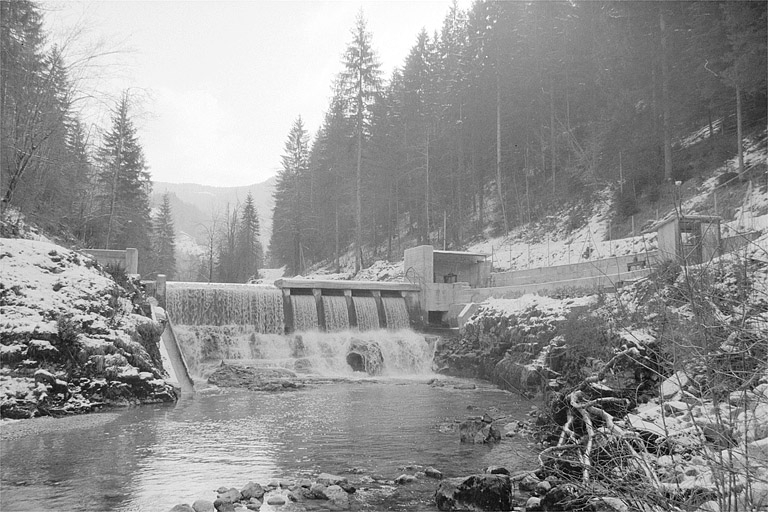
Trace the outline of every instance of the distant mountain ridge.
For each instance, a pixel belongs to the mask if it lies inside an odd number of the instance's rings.
[[[260,239],[265,250],[267,250],[272,229],[272,214],[274,203],[273,194],[277,177],[272,177],[265,181],[246,186],[220,187],[188,183],[154,182],[150,202],[152,208],[159,207],[164,193],[169,192],[176,231],[186,233],[203,245],[207,237],[207,233],[215,222],[223,222],[227,206],[232,210],[235,206],[243,204],[248,193],[252,194],[259,217],[261,230]]]

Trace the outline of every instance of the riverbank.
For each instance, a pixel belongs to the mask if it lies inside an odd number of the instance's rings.
[[[176,394],[172,386],[165,382],[158,345],[163,326],[147,317],[139,283],[117,270],[114,277],[106,273],[89,257],[51,243],[19,239],[2,239],[0,245],[0,400],[0,418],[18,419],[45,416],[60,416],[97,411],[106,407],[176,401]],[[122,281],[120,285],[114,280],[115,275]]]
[[[768,267],[765,236],[743,254],[723,257],[714,263],[684,269],[672,264],[662,267],[650,278],[628,285],[614,293],[600,293],[576,300],[530,297],[507,301],[488,301],[462,330],[460,336],[443,346],[435,358],[444,373],[485,378],[526,395],[547,397],[548,435],[543,431],[539,464],[525,485],[532,493],[525,510],[569,510],[581,508],[608,510],[763,510],[768,508],[768,351]],[[454,510],[450,499],[440,499],[437,505],[443,510]]]

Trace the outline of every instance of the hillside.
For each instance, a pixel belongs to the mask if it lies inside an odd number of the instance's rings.
[[[495,234],[497,229],[493,223],[488,223],[474,233],[468,234],[469,242],[459,247],[448,244],[448,248],[491,254],[494,271],[515,270],[573,263],[612,256],[639,253],[657,248],[655,228],[658,222],[677,211],[690,215],[716,215],[723,219],[723,238],[744,232],[763,231],[768,227],[768,148],[767,131],[754,132],[745,146],[744,158],[747,174],[740,177],[733,172],[737,165],[737,158],[734,154],[721,159],[716,156],[702,157],[695,161],[701,172],[680,184],[666,183],[655,202],[640,200],[634,215],[622,216],[617,205],[614,186],[607,186],[563,204],[554,214],[515,227],[506,235]],[[339,269],[334,261],[323,262],[311,268],[308,275],[325,278],[375,280],[401,280],[402,249],[419,244],[405,229],[398,238],[402,248],[389,262],[373,255],[385,255],[387,246],[365,247],[365,253],[371,256],[366,267],[355,276],[353,255],[350,250],[341,256]],[[688,140],[688,147],[677,147],[678,154],[699,153],[710,143],[705,138],[692,139],[697,130]],[[435,229],[430,240],[435,247],[443,247],[442,233]],[[492,200],[486,208],[491,212],[496,206]]]
[[[154,208],[160,205],[163,193],[170,193],[175,226],[177,233],[184,232],[198,241],[201,245],[205,245],[207,233],[214,221],[220,222],[228,205],[230,208],[243,203],[248,193],[252,194],[261,224],[261,241],[264,248],[268,246],[271,234],[272,212],[274,205],[273,195],[275,183],[274,177],[262,182],[247,186],[231,187],[217,187],[186,183],[153,182],[153,192],[151,196],[151,206]]]

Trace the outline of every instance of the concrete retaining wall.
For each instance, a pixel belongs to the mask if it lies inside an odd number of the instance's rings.
[[[635,264],[645,262],[647,267],[656,262],[658,255],[656,251],[648,251],[648,252],[636,255],[620,256],[571,264],[512,271],[492,274],[490,288],[497,287],[520,286],[599,277],[608,277],[613,280],[624,280],[624,276],[642,266]]]
[[[647,277],[651,271],[650,267],[628,272],[617,273],[546,282],[486,288],[469,289],[469,302],[481,302],[488,298],[516,298],[526,294],[546,294],[566,289],[583,289],[594,290],[602,288],[612,288],[617,286],[622,282]]]
[[[117,265],[125,269],[126,274],[138,274],[138,249],[134,248],[128,248],[124,250],[90,249],[83,249],[82,252],[91,256],[102,266],[113,265]]]

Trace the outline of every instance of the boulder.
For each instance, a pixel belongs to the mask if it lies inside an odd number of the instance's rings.
[[[500,510],[510,510],[512,506],[511,498],[513,493],[513,489],[509,475],[485,474],[471,475],[458,485],[454,495],[457,502],[468,507],[476,507],[485,510],[499,511]]]
[[[531,496],[527,501],[525,507],[526,512],[534,512],[542,510],[541,507],[541,498],[535,496]]]
[[[213,502],[206,500],[201,499],[195,501],[192,505],[192,509],[196,512],[214,512],[215,508]]]
[[[416,481],[417,479],[415,476],[407,474],[402,474],[395,479],[394,482],[399,485],[403,485],[411,483]]]
[[[438,479],[438,480],[443,478],[443,473],[438,470],[430,466],[426,468],[425,468],[424,472],[425,476],[429,478]]]
[[[545,481],[541,481],[536,485],[535,489],[535,493],[540,496],[546,495],[551,489],[552,487],[551,483],[549,481],[543,480]]]
[[[240,501],[243,497],[240,491],[235,488],[230,488],[223,492],[218,491],[217,499],[223,502],[228,503],[234,503]]]
[[[458,486],[464,479],[462,478],[453,478],[449,479],[444,479],[440,481],[434,495],[435,501],[439,511],[451,511],[456,509],[457,505],[455,496]]]
[[[309,497],[316,499],[328,500],[328,496],[326,492],[327,486],[317,482],[316,482],[311,485],[309,492]]]
[[[562,484],[552,489],[542,498],[541,505],[544,510],[551,511],[561,511],[563,512],[575,510],[579,510],[585,507],[587,501],[584,497],[580,496],[576,487],[570,484]]]
[[[233,503],[221,500],[222,499],[217,499],[213,502],[215,508],[217,512],[235,512],[235,508]]]
[[[479,444],[497,442],[501,440],[501,431],[494,424],[485,422],[481,419],[470,419],[463,422],[459,425],[460,443]]]
[[[326,490],[327,499],[329,500],[330,504],[333,509],[342,510],[349,508],[349,496],[347,492],[342,488],[338,485],[330,485]]]
[[[170,512],[195,512],[193,508],[190,505],[186,504],[179,504],[170,509]]]
[[[249,499],[253,498],[260,499],[264,496],[265,491],[260,484],[252,482],[248,482],[244,488],[240,492],[243,499]]]
[[[525,474],[523,478],[518,481],[518,486],[521,491],[528,492],[533,492],[536,488],[536,487],[540,482],[540,480],[533,472]]]
[[[268,505],[275,506],[279,506],[284,505],[287,501],[285,497],[285,496],[278,494],[274,494],[269,496],[268,495],[266,502]]]

